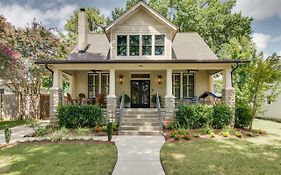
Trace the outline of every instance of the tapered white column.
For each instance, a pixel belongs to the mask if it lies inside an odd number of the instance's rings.
[[[115,97],[116,99],[115,88],[115,69],[110,69],[110,83],[109,87],[110,85],[109,90],[109,97]]]
[[[172,68],[171,70],[170,68],[166,70],[166,97],[174,97],[172,93]]]
[[[110,69],[110,80],[109,91],[109,95],[107,97],[107,114],[109,119],[114,120],[116,119],[116,112],[117,102],[117,98],[115,92],[115,71],[117,70],[113,69]]]
[[[165,112],[166,118],[170,118],[174,117],[175,103],[175,98],[172,93],[172,68],[171,70],[170,68],[166,70],[166,88],[165,105]]]
[[[223,74],[224,86],[226,88],[232,88],[232,84],[231,69],[229,68],[227,68],[223,70]]]

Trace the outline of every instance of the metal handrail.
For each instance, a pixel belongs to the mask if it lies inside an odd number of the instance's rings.
[[[121,126],[121,122],[123,115],[125,103],[124,96],[124,94],[122,94],[121,98],[121,102],[119,112],[119,122],[118,120],[119,124],[119,129]]]
[[[156,104],[158,117],[159,119],[160,127],[162,127],[162,119],[161,110],[161,106],[158,92],[157,94],[156,99]]]

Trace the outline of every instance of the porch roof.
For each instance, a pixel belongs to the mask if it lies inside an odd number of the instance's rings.
[[[247,60],[232,59],[214,60],[184,60],[186,59],[178,60],[110,60],[100,59],[92,60],[86,59],[84,60],[39,60],[34,63],[37,64],[83,64],[98,63],[102,63],[107,64],[105,63],[114,64],[143,64],[147,63],[164,64],[171,63],[175,64],[190,63],[190,64],[194,63],[198,64],[199,63],[205,64],[203,63],[212,63],[225,64],[238,63],[245,64],[251,62]]]

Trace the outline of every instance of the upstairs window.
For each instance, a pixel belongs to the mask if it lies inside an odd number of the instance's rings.
[[[165,35],[155,35],[155,55],[164,55],[165,41]]]
[[[140,36],[138,35],[130,35],[129,40],[130,38],[129,45],[130,43],[129,47],[130,53],[129,51],[130,55],[131,56],[139,56],[140,52]]]
[[[142,55],[152,55],[152,35],[142,35]]]
[[[127,35],[118,35],[117,38],[117,55],[120,56],[127,56]]]
[[[184,73],[183,76],[183,98],[193,98],[194,96],[194,74],[188,74]]]

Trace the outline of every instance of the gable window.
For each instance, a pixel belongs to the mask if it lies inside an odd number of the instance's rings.
[[[175,73],[173,74],[172,75],[172,91],[173,95],[177,98],[180,98],[180,73]]]
[[[155,35],[155,55],[164,55],[165,41],[165,35]]]
[[[142,55],[152,55],[152,35],[142,35]]]
[[[130,43],[129,48],[130,57],[131,56],[139,56],[140,50],[139,51],[140,47],[139,49],[140,45],[140,36],[138,35],[130,35],[129,38],[129,45]]]
[[[98,93],[99,93],[99,88],[98,90],[99,84],[99,74],[93,73],[89,73],[88,76],[88,97],[91,98],[95,98]]]
[[[184,73],[183,76],[183,98],[193,98],[194,96],[194,74],[190,74]]]
[[[117,55],[120,56],[127,56],[127,35],[118,35],[117,38]]]
[[[105,96],[109,95],[109,80],[110,82],[109,78],[109,74],[107,73],[102,73],[101,76],[101,93],[105,95]]]

